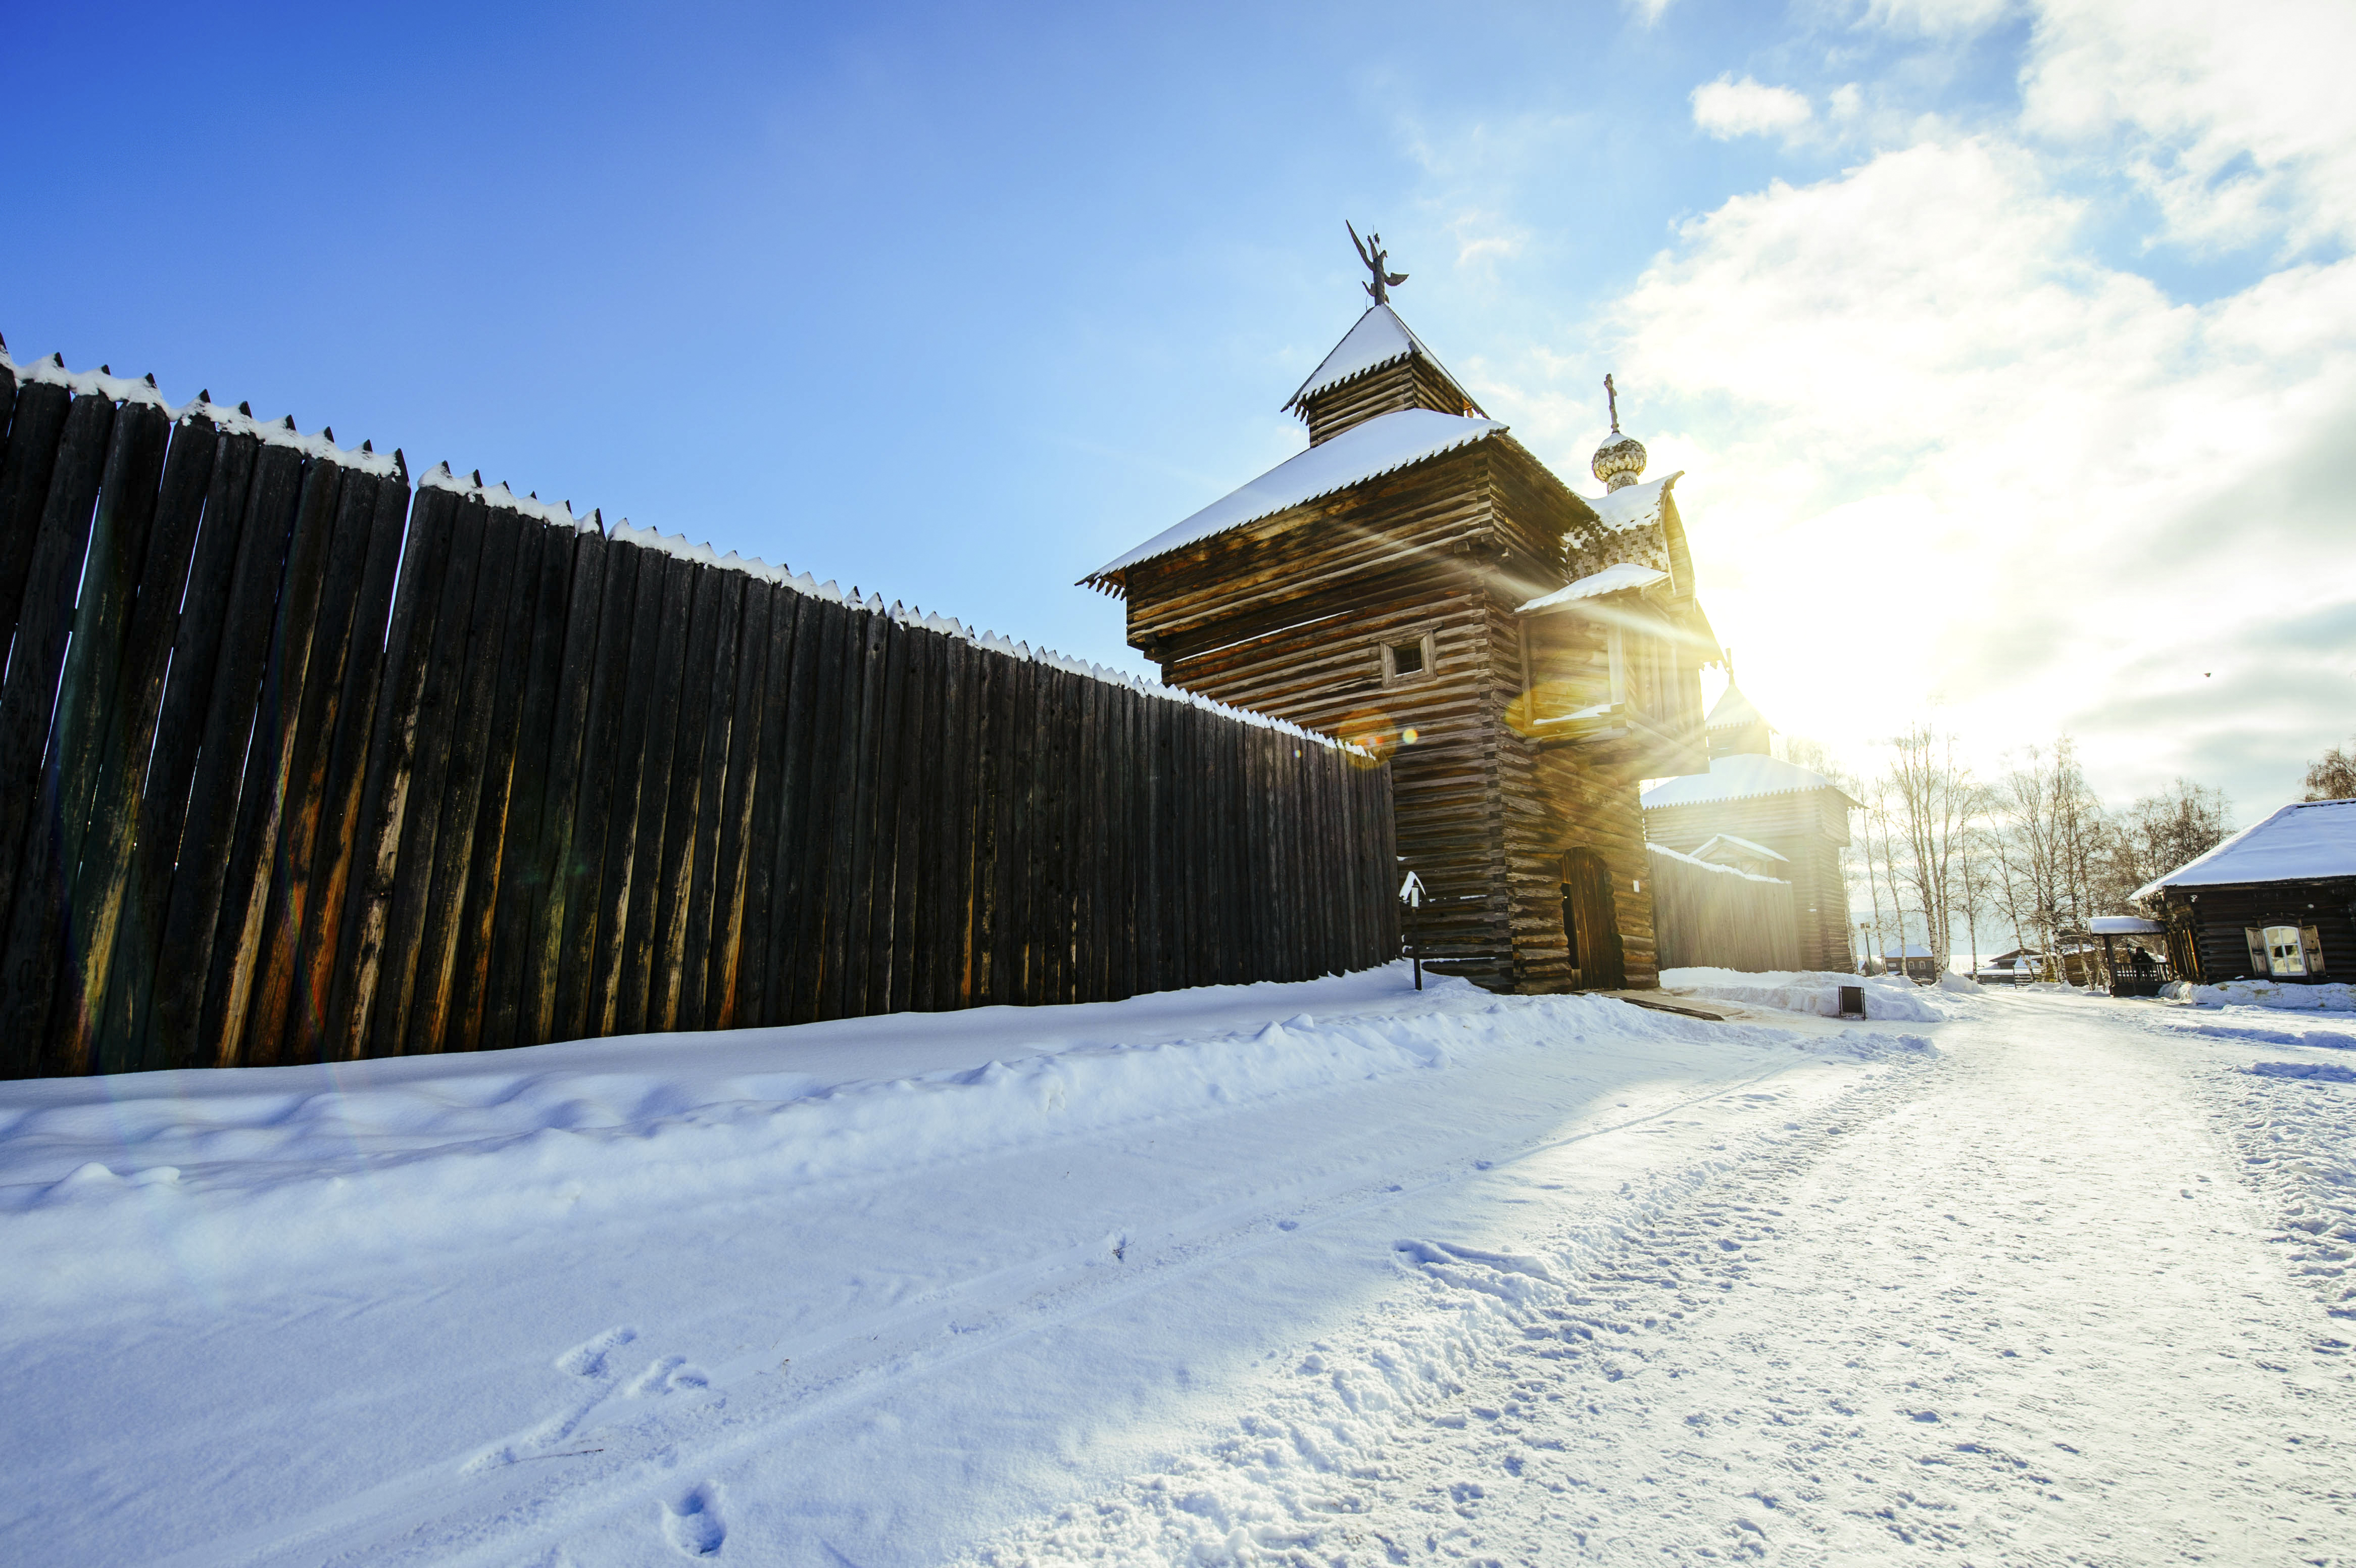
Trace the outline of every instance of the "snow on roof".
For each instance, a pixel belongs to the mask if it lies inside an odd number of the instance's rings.
[[[1090,574],[1083,583],[1095,584],[1143,562],[1319,498],[1505,431],[1508,427],[1500,422],[1446,414],[1425,409],[1406,409],[1370,419],[1299,454]]]
[[[1766,883],[1789,886],[1782,879],[1745,871],[1740,868],[1699,859],[1696,855],[1676,852],[1658,843],[1647,843],[1645,847],[1648,852],[1691,865],[1701,870]]]
[[[1740,853],[1782,862],[1788,862],[1788,858],[1763,845],[1732,834],[1720,833],[1713,836],[1691,853],[1697,857],[1706,856],[1713,847],[1722,844],[1730,846]]]
[[[2104,935],[2157,934],[2164,932],[2166,929],[2162,924],[2137,916],[2097,916],[2088,921],[2090,934]]]
[[[1708,773],[1673,778],[1643,793],[1641,803],[1645,809],[1728,800],[1837,787],[1821,775],[1790,762],[1762,755],[1746,754],[1714,758]]]
[[[1663,499],[1683,471],[1679,470],[1657,479],[1626,486],[1598,498],[1583,498],[1607,529],[1618,532],[1660,521]]]
[[[1730,729],[1767,724],[1766,720],[1730,680],[1729,685],[1719,700],[1712,708],[1706,721],[1706,730]]]
[[[2332,800],[2288,805],[2176,870],[2154,880],[2132,896],[2139,899],[2165,888],[2356,876],[2356,800]]]
[[[1435,356],[1387,304],[1376,304],[1364,314],[1283,407],[1289,411],[1319,393],[1358,376],[1389,365],[1419,352],[1468,403],[1474,402]]]
[[[1642,589],[1670,579],[1668,573],[1631,562],[1614,564],[1521,606],[1517,613],[1527,614],[1555,608],[1570,602],[1620,592]]]

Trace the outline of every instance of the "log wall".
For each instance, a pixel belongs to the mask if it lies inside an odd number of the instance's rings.
[[[1699,862],[1655,844],[1647,846],[1654,893],[1653,899],[1660,969],[1711,966],[1752,972],[1794,971],[1803,967],[1799,924],[1794,918],[1794,889],[1793,884]]]
[[[798,1022],[909,1009],[1105,1000],[1182,985],[1297,979],[1387,962],[1400,951],[1389,771],[1366,753],[744,564],[434,473],[412,490],[400,463],[198,403],[175,417],[147,386],[0,361],[0,588],[9,657],[0,693],[0,874],[7,922],[0,966],[0,1077],[288,1062],[519,1046],[587,1036]]]
[[[1848,972],[1857,962],[1850,937],[1847,886],[1839,861],[1840,850],[1850,842],[1847,801],[1837,789],[1822,789],[1735,800],[1653,808],[1644,811],[1645,834],[1654,842],[1681,852],[1691,852],[1718,833],[1729,833],[1752,841],[1784,856],[1790,865],[1786,875],[1794,889],[1801,966],[1812,970]]]

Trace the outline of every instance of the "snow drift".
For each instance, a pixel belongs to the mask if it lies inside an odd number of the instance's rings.
[[[1836,1018],[1840,1013],[1838,990],[1845,985],[1863,988],[1867,1018],[1879,1021],[1938,1022],[1960,1015],[1961,1004],[1901,976],[1860,976],[1835,972],[1742,972],[1704,966],[1663,971],[1661,985],[1687,995]]]
[[[198,1251],[217,1264],[406,1253],[424,1243],[482,1246],[552,1223],[934,1165],[1156,1121],[1182,1121],[1358,1080],[1445,1068],[1470,1052],[1695,1036],[1869,1059],[1929,1047],[1924,1040],[1861,1032],[1826,1037],[1687,1020],[1594,997],[1493,996],[1462,981],[1430,976],[1418,993],[1397,966],[1320,982],[1204,988],[1107,1004],[901,1015],[803,1026],[616,1037],[495,1052],[265,1069],[199,1069],[0,1084],[0,1222],[21,1268],[0,1273],[0,1307],[133,1283]]]

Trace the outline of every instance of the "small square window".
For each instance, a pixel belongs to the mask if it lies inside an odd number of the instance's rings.
[[[1428,631],[1419,636],[1384,643],[1379,649],[1381,677],[1387,686],[1431,679],[1435,664],[1435,641],[1433,634]]]

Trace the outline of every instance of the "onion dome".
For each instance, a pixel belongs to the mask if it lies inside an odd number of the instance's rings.
[[[1634,438],[1621,432],[1616,409],[1616,390],[1609,374],[1604,378],[1612,419],[1612,432],[1597,450],[1591,461],[1591,473],[1612,491],[1636,483],[1647,463],[1647,450]]]

